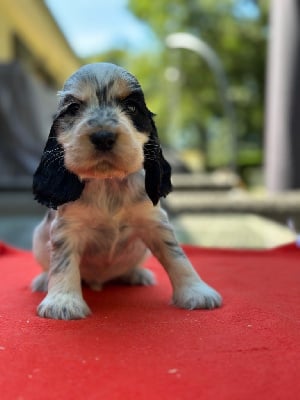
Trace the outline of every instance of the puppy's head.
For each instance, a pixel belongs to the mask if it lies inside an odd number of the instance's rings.
[[[59,94],[60,98],[59,105],[41,161],[34,175],[33,184],[33,191],[37,200],[48,207],[54,208],[69,201],[73,201],[80,197],[86,179],[107,179],[114,178],[121,179],[143,168],[145,169],[145,190],[155,206],[161,196],[166,196],[171,190],[170,176],[171,172],[170,166],[163,157],[152,113],[147,109],[141,87],[135,77],[122,68],[112,64],[104,63],[96,63],[83,66],[67,80],[62,90]]]

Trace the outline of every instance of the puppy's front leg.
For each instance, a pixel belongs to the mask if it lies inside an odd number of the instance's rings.
[[[90,314],[90,311],[82,296],[80,272],[79,270],[80,256],[76,242],[71,243],[70,238],[65,238],[60,234],[55,233],[55,240],[52,238],[52,247],[51,251],[49,275],[48,290],[48,294],[38,307],[37,311],[39,316],[47,318],[70,320],[83,318]]]
[[[165,269],[169,276],[173,289],[173,304],[182,308],[190,309],[205,308],[210,309],[221,306],[222,300],[221,295],[204,282],[197,273],[176,240],[173,230],[164,211],[160,209],[160,221],[157,223],[150,223],[149,229],[143,235],[143,240],[152,252],[154,256],[158,259]]]

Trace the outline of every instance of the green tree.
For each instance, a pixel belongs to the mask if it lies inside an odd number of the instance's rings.
[[[238,0],[179,0],[167,1],[129,0],[129,6],[134,14],[149,24],[157,35],[160,44],[154,52],[127,57],[128,68],[138,76],[144,87],[154,112],[158,112],[157,121],[163,140],[183,146],[208,146],[211,156],[209,162],[213,166],[219,164],[227,164],[228,154],[224,140],[228,135],[228,127],[216,85],[215,78],[205,62],[194,53],[186,50],[169,50],[165,45],[166,36],[175,32],[188,32],[202,39],[212,47],[221,59],[229,81],[229,90],[227,94],[234,105],[236,112],[238,139],[239,161],[241,165],[261,162],[260,151],[262,146],[267,28],[267,17],[268,5],[266,1]],[[181,74],[175,80],[178,69]],[[173,82],[167,81],[168,76]]]

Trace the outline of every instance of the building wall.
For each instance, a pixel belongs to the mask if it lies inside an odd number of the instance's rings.
[[[81,66],[81,61],[73,52],[43,1],[39,0],[0,0],[0,62],[4,63],[16,60],[20,61],[32,68],[41,73],[58,88],[62,85],[66,78],[77,69]],[[20,47],[27,50],[18,53]]]

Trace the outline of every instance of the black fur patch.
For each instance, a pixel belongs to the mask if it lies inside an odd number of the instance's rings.
[[[155,206],[161,197],[165,197],[172,191],[171,176],[171,168],[170,164],[166,161],[163,155],[158,136],[155,124],[152,118],[152,115],[149,111],[149,116],[151,123],[151,129],[149,141],[144,145],[144,168],[146,173],[145,180],[145,188],[148,195]]]
[[[84,187],[84,183],[80,181],[78,177],[67,169],[64,164],[64,151],[62,146],[58,142],[56,138],[55,126],[58,121],[54,121],[39,165],[33,177],[33,192],[35,200],[44,205],[55,210],[59,206],[68,202],[77,200],[80,196]]]
[[[96,95],[99,103],[100,108],[103,104],[107,104],[109,101],[109,94],[114,83],[113,81],[109,81],[105,86],[101,87],[97,84],[98,88],[96,91]]]

